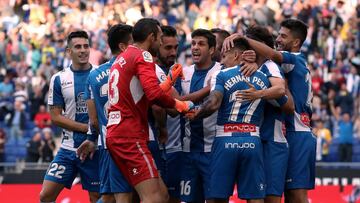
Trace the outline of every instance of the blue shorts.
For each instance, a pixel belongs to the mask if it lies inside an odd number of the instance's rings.
[[[100,193],[102,194],[115,193],[128,193],[132,192],[132,188],[129,184],[116,165],[114,161],[113,161],[109,152],[107,149],[100,148],[99,151],[99,156],[100,188]]]
[[[286,177],[286,182],[285,189],[314,189],[315,183],[315,172],[316,150],[316,137],[310,132],[287,132],[286,136],[289,146],[289,154],[288,167]]]
[[[211,199],[224,199],[228,198],[233,194],[233,190],[236,182],[238,193],[238,197],[242,199],[261,199],[265,197],[266,188],[265,179],[263,157],[263,147],[260,138],[255,136],[233,136],[229,137],[215,137],[212,150],[210,193]]]
[[[263,151],[264,163],[266,182],[266,195],[282,196],[285,186],[285,181],[289,154],[289,150],[288,143],[282,143],[271,141],[263,141]]]
[[[165,165],[166,159],[164,150],[160,149],[157,141],[149,141],[148,146],[149,151],[150,151],[155,162],[156,167],[161,177],[165,169]]]
[[[83,189],[92,192],[99,192],[100,188],[99,171],[99,155],[98,150],[95,154],[92,160],[87,159],[83,162],[78,158],[76,156],[76,152],[61,148],[60,149],[52,162],[51,162],[44,179],[61,184],[63,184],[66,188],[70,189],[74,180],[78,173],[80,174],[81,181]]]
[[[201,152],[183,152],[183,164],[181,173],[180,188],[180,197],[181,201],[188,202],[204,202],[204,199],[209,199],[210,170],[211,153]]]
[[[183,152],[174,152],[172,153],[166,153],[166,159],[164,173],[162,173],[162,177],[168,189],[169,196],[172,197],[176,198],[180,198],[180,185],[181,175],[180,171],[182,171],[183,162],[182,158],[183,154]]]

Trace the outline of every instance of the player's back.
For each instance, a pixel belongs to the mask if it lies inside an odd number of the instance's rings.
[[[145,80],[151,78],[151,83],[156,81],[155,68],[152,57],[150,53],[130,45],[127,49],[118,56],[111,68],[109,79],[109,118],[107,128],[108,133],[107,134],[108,137],[139,138],[146,140],[148,139],[148,122],[147,115],[148,117],[149,97],[154,97],[154,93],[148,90],[149,94],[145,96],[144,89],[148,82]],[[147,76],[143,83],[140,82],[140,77],[145,78],[144,74]]]
[[[310,126],[310,120],[312,113],[311,100],[312,102],[312,94],[311,77],[310,72],[307,66],[306,59],[304,55],[300,53],[283,52],[283,62],[280,67],[282,68],[288,81],[288,86],[291,93],[293,97],[295,108],[294,115],[287,115],[285,119],[286,121],[286,131],[311,131]]]
[[[48,101],[48,105],[63,106],[63,115],[67,118],[83,123],[88,123],[89,120],[87,106],[84,97],[87,79],[91,69],[85,70],[76,71],[71,67],[66,68],[52,76],[50,83]],[[86,138],[86,135],[83,133],[63,129],[63,135],[61,147],[68,150],[75,151]]]
[[[263,114],[265,101],[260,99],[252,101],[242,101],[235,96],[242,90],[250,88],[246,81],[252,84],[257,90],[268,88],[270,84],[267,78],[262,72],[258,71],[248,78],[240,73],[240,66],[235,66],[235,67],[224,69],[219,72],[216,78],[216,83],[213,89],[223,91],[223,98],[222,103],[218,111],[216,132],[216,136],[233,136],[243,132],[244,131],[259,134],[259,127]],[[251,124],[249,125],[241,125],[243,124]],[[247,129],[249,128],[255,128],[253,129]]]
[[[270,100],[265,103],[263,120],[260,129],[260,133],[262,140],[274,141],[279,142],[287,142],[284,134],[283,129],[284,116],[276,100]],[[260,71],[264,73],[268,78],[274,77],[275,78],[283,78],[283,74],[280,70],[279,66],[275,62],[268,60],[260,67]]]
[[[114,56],[111,60],[99,66],[98,68],[91,71],[88,78],[88,86],[86,92],[86,98],[88,99],[90,98],[94,100],[97,114],[100,133],[99,134],[98,145],[106,148],[106,126],[108,121],[107,117],[108,113],[107,114],[108,102],[108,80],[110,72],[110,68],[115,60]]]

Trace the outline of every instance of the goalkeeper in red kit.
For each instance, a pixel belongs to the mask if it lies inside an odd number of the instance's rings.
[[[191,109],[193,105],[191,102],[185,102],[174,99],[168,95],[171,86],[175,81],[177,76],[181,75],[181,65],[175,65],[164,83],[159,85],[155,72],[155,65],[152,55],[156,54],[160,45],[160,38],[162,34],[159,22],[157,20],[149,18],[143,18],[134,25],[132,36],[133,35],[134,44],[129,46],[124,52],[119,55],[111,67],[109,81],[109,107],[106,143],[110,153],[114,161],[131,185],[135,188],[139,195],[142,202],[147,203],[159,203],[166,202],[168,197],[166,188],[159,176],[151,154],[147,146],[149,134],[147,115],[148,110],[151,105],[155,104],[165,108],[174,108],[180,112],[185,113]]]

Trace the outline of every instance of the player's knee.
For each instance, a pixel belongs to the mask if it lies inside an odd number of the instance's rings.
[[[116,202],[115,199],[114,195],[106,194],[107,195],[102,195],[101,198],[102,202],[105,203],[115,203]]]
[[[53,197],[50,192],[45,191],[47,190],[42,189],[39,196],[40,200],[41,203],[50,203],[55,202],[56,198],[57,197]]]
[[[149,199],[150,200],[149,203],[164,203],[168,202],[169,198],[169,196],[167,192],[163,193],[165,192],[158,191],[154,193],[153,193]]]
[[[96,203],[99,198],[100,198],[100,194],[96,192],[89,192],[89,198],[91,203]]]

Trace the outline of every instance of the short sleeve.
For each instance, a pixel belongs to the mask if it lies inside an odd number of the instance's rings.
[[[215,90],[220,92],[224,94],[224,79],[223,72],[219,71],[219,72],[214,74],[214,75],[211,79],[211,91]]]
[[[288,52],[281,52],[283,57],[283,62],[282,60],[281,68],[284,73],[288,73],[292,71],[294,68],[296,61],[296,55],[292,53]]]
[[[65,105],[64,100],[61,89],[61,84],[59,75],[54,75],[51,79],[49,87],[48,100],[48,105],[52,106],[53,105],[60,106],[64,106]]]

